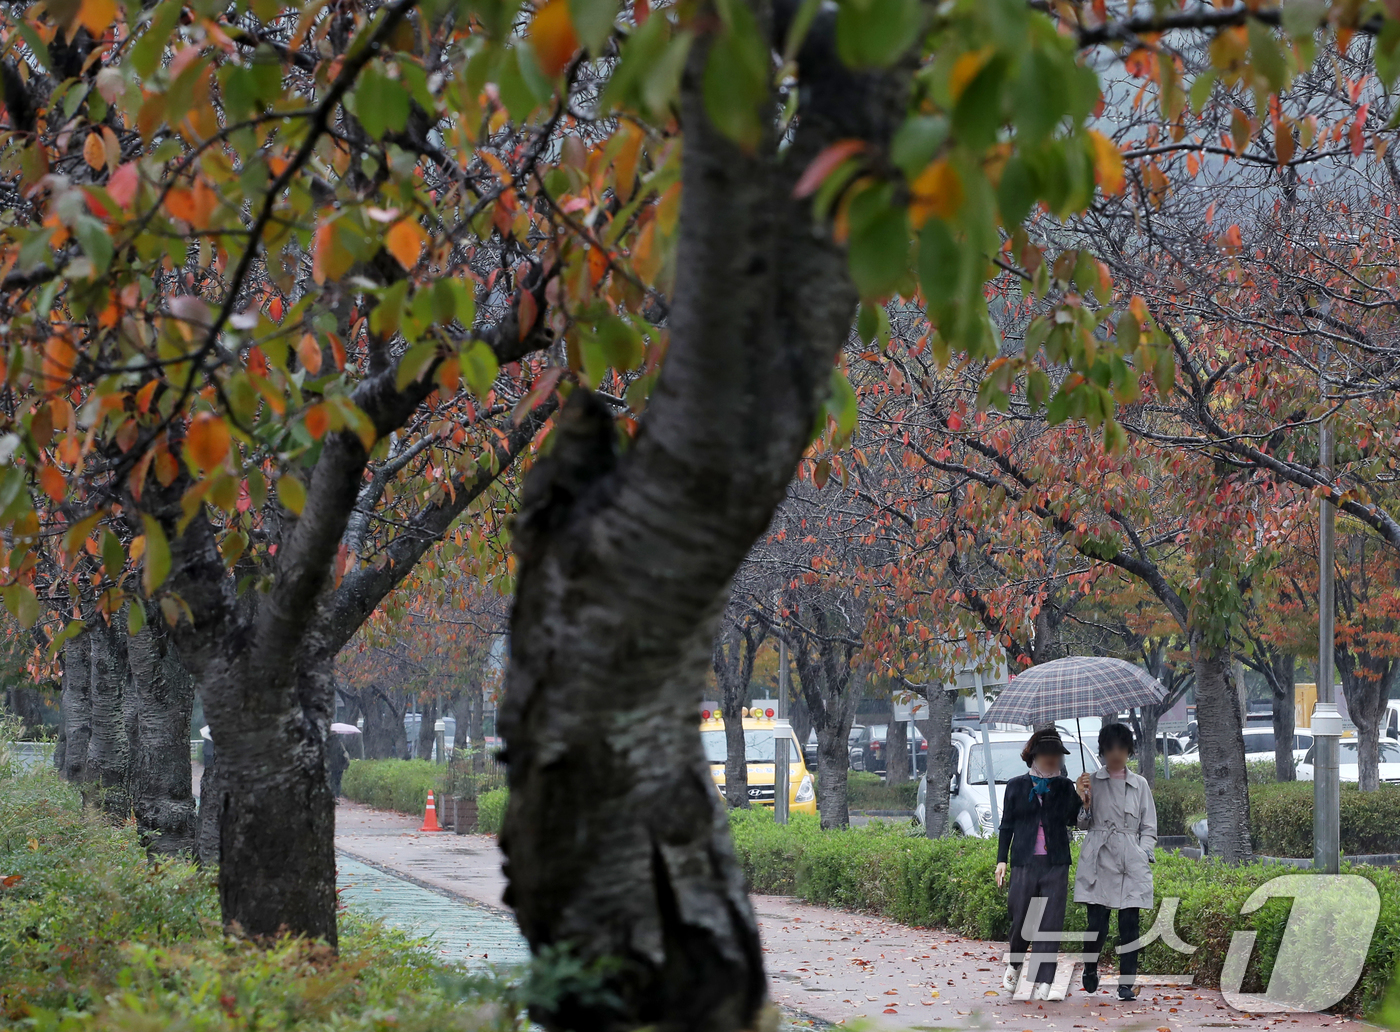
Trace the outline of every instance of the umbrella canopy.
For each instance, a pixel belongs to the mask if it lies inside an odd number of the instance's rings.
[[[361,729],[351,724],[340,722],[331,724],[330,729],[333,733],[344,734],[362,734]]]
[[[1115,713],[1121,710],[1160,702],[1166,695],[1166,688],[1142,668],[1122,660],[1099,657],[1068,657],[1032,667],[1018,675],[1004,688],[986,712],[985,721],[1040,725],[1064,719]]]

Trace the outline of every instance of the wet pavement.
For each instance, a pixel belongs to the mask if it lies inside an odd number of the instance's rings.
[[[1072,1029],[1140,1029],[1149,1032],[1194,1032],[1220,1028],[1361,1031],[1371,1026],[1329,1014],[1247,1015],[1227,1006],[1217,991],[1187,987],[1144,989],[1136,1003],[1123,1003],[1103,990],[1090,996],[1081,990],[1076,969],[1065,1001],[1041,1003],[1016,999],[1000,988],[1003,945],[931,930],[911,928],[868,915],[811,906],[784,897],[755,895],[752,899],[758,918],[773,999],[794,1019],[836,1024],[857,1020],[877,1030],[945,1028],[1068,1032]],[[437,921],[444,954],[471,964],[492,962],[524,947],[500,899],[506,883],[494,837],[417,832],[418,820],[341,801],[337,810],[336,842],[347,899],[365,901],[378,914],[386,897],[405,910],[392,920],[415,922],[421,934]],[[491,939],[486,931],[487,917],[500,923]],[[386,871],[407,880],[397,888]],[[466,904],[460,911],[451,907],[453,898]]]

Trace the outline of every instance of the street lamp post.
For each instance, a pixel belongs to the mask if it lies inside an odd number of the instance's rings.
[[[1310,728],[1314,738],[1314,848],[1313,869],[1332,874],[1338,873],[1340,864],[1339,793],[1338,759],[1341,718],[1336,704],[1334,682],[1335,584],[1334,580],[1335,510],[1329,498],[1323,498],[1320,511],[1319,599],[1319,649],[1316,702]],[[1325,417],[1320,425],[1320,471],[1330,482],[1333,453],[1332,429]]]
[[[779,639],[779,686],[774,729],[774,813],[776,824],[788,824],[789,806],[789,770],[788,749],[791,736],[791,726],[787,715],[789,687],[789,660],[786,640]]]

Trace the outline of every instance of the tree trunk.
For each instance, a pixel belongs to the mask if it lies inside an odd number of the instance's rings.
[[[906,722],[895,720],[895,710],[892,702],[889,718],[885,760],[886,764],[886,783],[892,785],[902,785],[910,780],[909,759],[910,745]]]
[[[725,780],[725,795],[727,803],[731,808],[749,808],[748,791],[746,745],[742,722],[742,711],[746,696],[736,690],[731,691],[726,687],[722,700],[726,745]]]
[[[91,631],[84,631],[63,643],[62,703],[61,707],[65,738],[65,757],[61,773],[68,781],[81,785],[87,781],[87,762],[91,736],[91,680],[92,676]]]
[[[1345,698],[1347,714],[1357,728],[1358,770],[1359,790],[1374,791],[1379,788],[1379,741],[1394,673],[1392,660],[1363,651],[1353,652],[1338,648],[1336,665]]]
[[[949,831],[950,798],[949,791],[953,771],[951,734],[952,720],[957,698],[956,693],[933,687],[923,693],[928,705],[928,718],[920,723],[920,728],[930,744],[926,772],[925,818],[924,816],[925,835],[930,838],[939,838]]]
[[[222,793],[218,783],[218,750],[211,747],[205,750],[205,762],[201,782],[196,831],[196,854],[200,862],[206,866],[217,867],[220,860],[220,825]]]
[[[420,719],[417,740],[417,759],[432,761],[436,737],[435,725],[438,718],[438,697],[432,694],[420,708]]]
[[[160,625],[149,622],[127,643],[138,727],[132,757],[132,793],[138,828],[151,852],[171,855],[181,852],[193,852],[196,844],[196,808],[192,793],[189,732],[194,696],[193,683]]]
[[[1210,854],[1226,861],[1242,862],[1252,859],[1247,772],[1244,756],[1243,727],[1236,688],[1232,681],[1228,656],[1201,643],[1193,648],[1200,751],[1206,798]]]
[[[130,681],[125,651],[125,633],[98,618],[91,625],[87,635],[90,639],[91,671],[90,679],[91,729],[87,759],[85,803],[100,806],[107,815],[118,821],[125,821],[133,811],[129,789],[130,755],[127,721]]]
[[[1157,707],[1153,705],[1145,705],[1139,708],[1138,720],[1140,725],[1139,758],[1138,767],[1141,775],[1148,783],[1150,790],[1155,788],[1156,760],[1158,756],[1158,723],[1159,717]]]
[[[364,708],[365,722],[363,730],[365,755],[369,759],[403,758],[407,750],[407,741],[403,718],[403,710],[395,708],[379,687],[367,688]]]
[[[1271,658],[1272,675],[1269,679],[1271,684],[1272,722],[1275,739],[1276,780],[1280,782],[1292,781],[1296,778],[1293,744],[1295,733],[1295,658],[1292,654],[1275,653]]]
[[[480,682],[476,682],[467,692],[468,704],[468,733],[471,743],[471,766],[474,774],[479,775],[484,772],[487,758],[484,737],[484,716],[485,694]]]
[[[825,727],[818,727],[818,772],[817,799],[822,829],[845,828],[849,826],[849,757],[848,738],[854,711],[853,705],[843,718]]]

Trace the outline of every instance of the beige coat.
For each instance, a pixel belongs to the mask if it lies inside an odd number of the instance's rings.
[[[1100,767],[1091,777],[1091,806],[1081,811],[1077,825],[1089,833],[1081,844],[1075,881],[1074,902],[1100,904],[1114,909],[1133,908],[1151,908],[1154,904],[1153,881],[1150,864],[1153,860],[1157,837],[1155,802],[1145,779],[1131,770],[1126,772],[1126,783],[1111,784],[1107,767]]]

